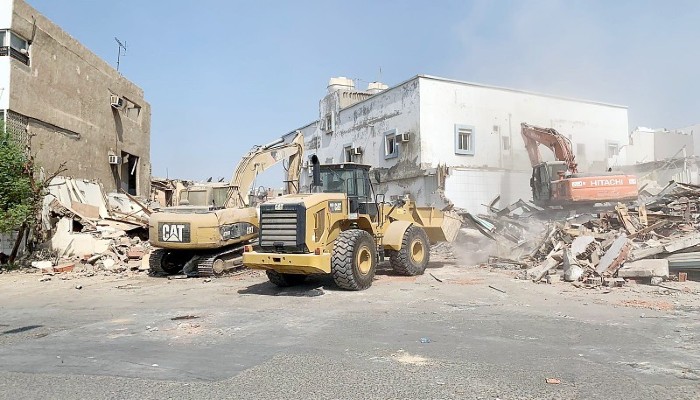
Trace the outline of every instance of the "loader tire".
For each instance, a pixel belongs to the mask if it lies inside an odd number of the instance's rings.
[[[366,231],[359,229],[352,229],[341,232],[335,242],[331,259],[331,271],[333,279],[337,286],[346,290],[364,290],[371,286],[375,274],[377,261],[376,243],[372,236]]]
[[[430,246],[428,238],[423,228],[414,225],[408,228],[404,234],[400,250],[390,252],[390,264],[395,272],[401,275],[409,276],[422,275],[426,268],[429,261],[430,251]]]
[[[305,281],[307,277],[306,275],[298,274],[281,273],[273,270],[267,270],[266,273],[268,278],[270,282],[279,287],[287,287],[301,284]]]

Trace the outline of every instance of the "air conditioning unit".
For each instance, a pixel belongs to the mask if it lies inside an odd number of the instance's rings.
[[[396,138],[398,142],[400,142],[404,143],[409,142],[410,138],[410,133],[402,133],[398,135],[397,134]]]
[[[110,103],[112,107],[116,109],[120,109],[124,108],[125,102],[123,101],[125,100],[120,97],[116,95],[110,95]]]
[[[351,149],[352,155],[358,156],[363,154],[363,151],[361,147],[354,147]]]
[[[116,165],[120,164],[120,161],[118,156],[116,155],[110,155],[112,154],[108,155],[108,163],[111,165]]]

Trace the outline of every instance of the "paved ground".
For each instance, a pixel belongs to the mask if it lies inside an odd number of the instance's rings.
[[[249,272],[207,282],[200,280],[169,280],[143,276],[121,278],[114,276],[55,278],[48,282],[38,282],[39,274],[0,274],[0,399],[162,399],[243,398],[294,399],[298,398],[343,399],[362,398],[555,399],[700,399],[700,286],[696,283],[668,283],[679,291],[639,285],[610,291],[578,289],[566,284],[540,285],[512,279],[507,273],[455,266],[449,261],[437,261],[429,270],[441,283],[428,274],[415,278],[394,277],[383,271],[369,291],[344,293],[322,278],[295,290],[277,290],[258,274]],[[546,384],[546,378],[558,378],[561,384]],[[173,320],[190,315],[197,318]]]

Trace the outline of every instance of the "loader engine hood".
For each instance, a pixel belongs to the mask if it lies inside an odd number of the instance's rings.
[[[319,204],[328,202],[329,208],[337,207],[338,212],[342,212],[347,205],[347,199],[344,194],[336,193],[312,193],[310,194],[295,194],[276,198],[260,206],[260,229],[259,244],[264,251],[282,253],[308,253],[307,234],[307,210]]]

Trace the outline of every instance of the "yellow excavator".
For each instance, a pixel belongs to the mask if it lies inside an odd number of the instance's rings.
[[[207,276],[218,275],[240,264],[243,247],[257,238],[259,226],[256,204],[260,199],[251,193],[256,177],[262,172],[278,163],[286,161],[285,193],[298,193],[298,184],[303,154],[303,135],[298,131],[293,137],[281,138],[267,145],[254,147],[241,159],[229,183],[208,183],[192,186],[181,194],[179,206],[166,208],[151,215],[149,223],[149,241],[155,249],[151,254],[149,262],[152,275],[169,275],[182,273],[192,276]]]
[[[370,166],[350,163],[321,166],[315,154],[311,159],[313,166],[312,193],[294,194],[278,197],[260,206],[260,232],[258,249],[254,251],[253,246],[244,245],[243,264],[249,268],[265,270],[270,281],[277,286],[288,286],[301,283],[311,274],[330,274],[339,288],[350,290],[362,290],[371,286],[379,259],[388,258],[395,272],[402,275],[422,275],[428,265],[431,244],[441,241],[453,241],[461,225],[461,219],[454,214],[429,207],[419,207],[408,198],[386,203],[383,195],[374,195],[369,176]]]

